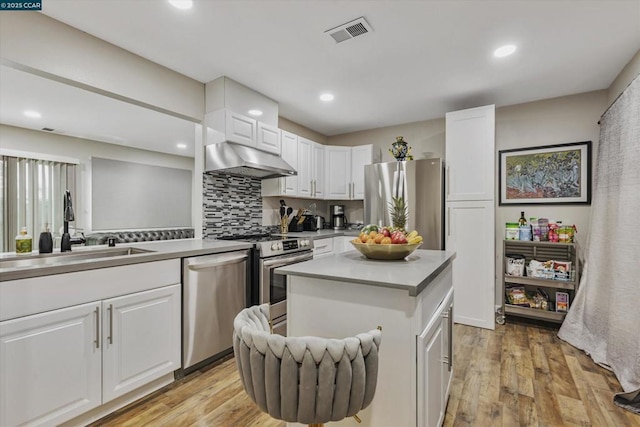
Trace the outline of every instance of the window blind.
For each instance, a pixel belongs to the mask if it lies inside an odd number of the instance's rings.
[[[33,249],[37,251],[39,234],[47,223],[54,236],[60,236],[59,230],[63,225],[63,193],[68,189],[71,193],[74,204],[77,207],[76,192],[76,165],[62,162],[41,160],[8,156],[1,156],[0,171],[2,179],[0,183],[1,189],[2,220],[0,242],[0,252],[11,252],[15,250],[15,237],[22,227],[26,227],[33,238]]]

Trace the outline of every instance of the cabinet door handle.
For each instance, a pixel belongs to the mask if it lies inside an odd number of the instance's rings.
[[[109,313],[109,334],[107,338],[109,343],[109,344],[113,344],[113,306],[114,305],[110,304],[108,309]]]
[[[450,208],[447,208],[447,220],[446,218],[447,224],[447,236],[449,237],[451,234],[451,223],[450,212]]]
[[[100,308],[96,307],[95,311],[94,311],[96,319],[96,335],[95,344],[97,349],[101,348],[100,347]]]

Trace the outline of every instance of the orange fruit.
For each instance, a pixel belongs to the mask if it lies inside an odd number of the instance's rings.
[[[384,235],[380,233],[378,233],[374,238],[375,243],[377,244],[381,244],[383,239],[384,239]]]
[[[392,242],[391,238],[389,237],[385,237],[381,240],[381,244],[391,244]]]

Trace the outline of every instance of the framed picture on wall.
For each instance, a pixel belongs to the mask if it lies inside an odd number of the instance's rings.
[[[549,204],[591,204],[591,141],[573,143],[505,150],[499,151],[499,173],[500,205]]]

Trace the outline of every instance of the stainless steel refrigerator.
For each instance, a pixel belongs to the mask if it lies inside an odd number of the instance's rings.
[[[379,163],[365,166],[364,224],[392,225],[390,209],[393,197],[403,196],[407,205],[408,221],[405,227],[407,231],[417,230],[424,240],[421,249],[429,249],[440,250],[444,249],[444,184],[443,163],[441,159],[423,159],[417,160],[383,163]]]

